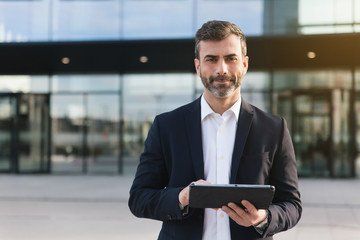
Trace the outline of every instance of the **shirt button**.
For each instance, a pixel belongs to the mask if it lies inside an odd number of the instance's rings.
[[[224,217],[224,213],[220,213],[220,217],[223,218]]]

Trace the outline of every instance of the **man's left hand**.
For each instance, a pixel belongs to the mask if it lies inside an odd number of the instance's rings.
[[[233,203],[230,203],[226,206],[222,206],[222,210],[228,214],[230,218],[236,222],[238,224],[246,227],[259,225],[258,224],[263,221],[267,218],[267,214],[266,210],[262,209],[259,210],[254,207],[249,201],[244,200],[240,203],[246,208],[244,209]]]

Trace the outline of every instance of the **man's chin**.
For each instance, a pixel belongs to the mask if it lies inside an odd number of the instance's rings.
[[[231,91],[224,91],[212,90],[214,91],[210,91],[210,92],[214,97],[222,99],[229,97],[233,92]]]

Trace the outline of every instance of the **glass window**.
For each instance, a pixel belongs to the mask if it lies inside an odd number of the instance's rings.
[[[209,0],[199,0],[197,8],[197,29],[201,27],[201,25],[207,21],[216,19],[217,20],[223,20],[230,21],[236,24],[244,31],[245,35],[261,35],[263,32],[263,0],[244,0],[240,1],[234,0],[219,1]]]
[[[18,97],[19,110],[17,118],[18,125],[17,129],[19,136],[17,150],[19,165],[19,172],[33,171],[38,172],[47,170],[49,161],[48,157],[49,137],[48,139],[49,127],[49,116],[48,95],[36,94],[23,94]]]
[[[248,72],[245,76],[243,80],[241,88],[242,88],[242,91],[246,91],[263,90],[268,90],[270,86],[270,76],[268,73],[264,72]]]
[[[143,148],[143,144],[147,135],[149,129],[155,116],[160,113],[174,109],[192,101],[193,91],[193,74],[131,74],[123,76],[124,92],[123,100],[124,122],[124,133],[123,137],[124,145],[124,164],[125,172],[130,172],[134,170],[136,166]]]
[[[99,91],[119,91],[119,75],[114,74],[110,74],[102,75],[93,74],[91,75],[54,75],[52,78],[52,91],[54,92],[67,91],[71,92],[72,91],[76,92]]]
[[[307,34],[326,33],[338,33],[353,32],[357,30],[354,28],[353,23],[358,22],[360,15],[360,0],[335,0],[331,1],[325,0],[319,0],[315,1],[309,0],[299,0],[299,21],[300,29],[301,33]]]
[[[119,151],[119,134],[120,136],[119,127],[119,102],[120,104],[119,95],[115,94],[88,94],[86,103],[87,111],[87,140],[88,150],[87,159],[88,171],[92,173],[118,173]]]
[[[69,95],[57,95],[53,94],[51,98],[51,107],[52,129],[52,172],[65,172],[69,173],[74,172],[81,172],[83,168],[84,140],[83,135],[85,112],[84,103],[84,99],[82,95],[77,95],[73,96]]]
[[[107,0],[99,1],[95,0],[73,1],[53,0],[53,40],[97,40],[118,39],[120,36],[120,1],[116,0]]]
[[[0,77],[0,92],[22,92],[26,93],[30,92],[37,93],[44,93],[49,91],[49,80],[48,76],[40,76],[18,75],[3,75],[1,76]]]
[[[360,0],[354,0],[354,5],[353,9],[354,13],[355,22],[360,23]]]
[[[252,104],[266,112],[271,112],[270,99],[271,95],[270,94],[270,75],[265,72],[248,72],[245,76],[242,83],[241,90],[242,97],[247,101]]]
[[[12,155],[13,136],[12,132],[13,120],[16,115],[16,100],[14,97],[6,96],[0,96],[0,149],[1,147],[0,156],[0,171],[10,171],[10,168],[12,159]]]
[[[360,68],[358,68],[355,72],[355,86],[356,90],[360,90]]]
[[[127,39],[164,38],[184,38],[193,37],[193,31],[192,27],[193,21],[192,11],[193,1],[189,0],[178,0],[174,1],[160,0],[124,0],[124,6],[123,17],[124,21],[123,30],[123,37]]]
[[[49,40],[49,1],[37,0],[39,1],[0,1],[0,42],[13,42],[36,41],[45,41]]]
[[[321,88],[325,89],[332,88],[343,88],[347,89],[351,88],[351,71],[342,70],[328,71],[325,70],[323,71],[278,71],[274,73],[274,89],[278,90],[282,89],[286,90],[293,89],[298,89]]]
[[[299,10],[298,4],[298,0],[265,0],[264,3],[264,8],[263,25],[265,35],[270,34],[296,34],[298,26],[298,14]]]

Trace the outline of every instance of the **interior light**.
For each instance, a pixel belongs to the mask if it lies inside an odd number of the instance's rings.
[[[309,59],[313,59],[316,58],[316,53],[311,51],[310,50],[307,54],[307,56]]]
[[[62,63],[66,65],[70,63],[70,59],[67,57],[63,57],[61,60]]]
[[[139,59],[140,62],[143,63],[147,63],[148,61],[148,57],[146,56],[141,56]]]

